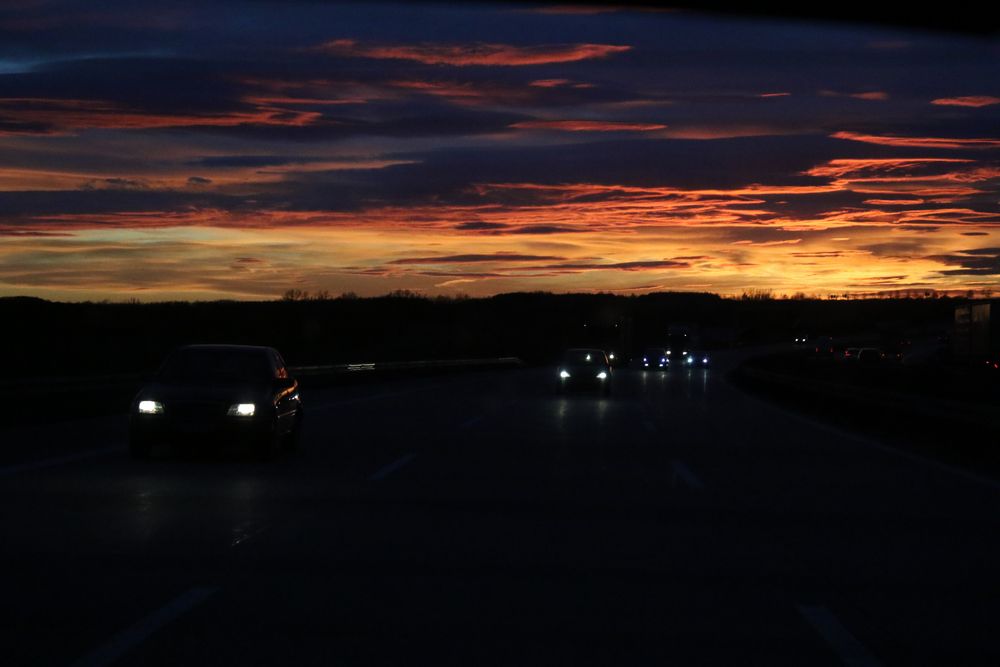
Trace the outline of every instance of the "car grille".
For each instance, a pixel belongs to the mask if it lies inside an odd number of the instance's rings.
[[[176,402],[165,406],[166,412],[170,415],[172,419],[201,421],[204,420],[210,420],[224,417],[228,406],[218,402]]]

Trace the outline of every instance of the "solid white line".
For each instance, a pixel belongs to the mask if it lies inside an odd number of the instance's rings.
[[[369,481],[378,481],[383,479],[392,473],[410,463],[416,456],[416,454],[410,453],[385,466],[369,477]]]
[[[216,587],[197,587],[189,590],[130,627],[116,635],[103,645],[74,663],[72,667],[103,667],[111,664],[144,641],[158,630],[180,616],[198,605],[220,589]]]
[[[24,472],[58,466],[79,461],[108,455],[121,452],[121,448],[117,447],[112,447],[69,455],[12,465],[0,468],[0,477],[5,477]]]
[[[679,461],[675,460],[672,462],[673,478],[675,482],[678,477],[686,483],[691,488],[699,490],[705,487],[703,483],[686,465]]]
[[[880,663],[839,621],[825,606],[817,606],[797,605],[798,611],[809,623],[833,648],[847,667],[878,667]]]

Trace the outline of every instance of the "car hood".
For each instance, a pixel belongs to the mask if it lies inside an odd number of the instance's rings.
[[[179,401],[190,402],[266,402],[272,398],[272,391],[269,383],[235,383],[231,384],[215,383],[194,383],[153,381],[143,386],[135,400],[154,400],[166,403]]]

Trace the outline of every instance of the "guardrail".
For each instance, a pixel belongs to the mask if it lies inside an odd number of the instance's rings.
[[[400,373],[516,367],[523,365],[521,359],[514,357],[457,359],[377,362],[296,366],[288,367],[293,376],[305,380],[333,379],[343,377]],[[0,380],[0,396],[31,396],[119,390],[139,385],[144,377],[135,373],[93,376],[39,377]]]
[[[514,367],[522,365],[522,361],[516,357],[457,359],[358,363],[311,366],[301,366],[289,367],[290,372],[297,377],[305,378],[319,376],[361,373],[409,371],[441,370],[504,367]]]

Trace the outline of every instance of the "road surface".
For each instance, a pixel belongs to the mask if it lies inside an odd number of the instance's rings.
[[[268,464],[227,453],[133,461],[126,454],[124,416],[4,430],[0,480],[3,663],[7,665],[419,665],[1000,665],[1000,485],[788,413],[729,385],[720,369],[659,373],[617,372],[613,397],[553,394],[554,369],[530,369],[391,381],[306,392],[307,420],[300,452]]]

